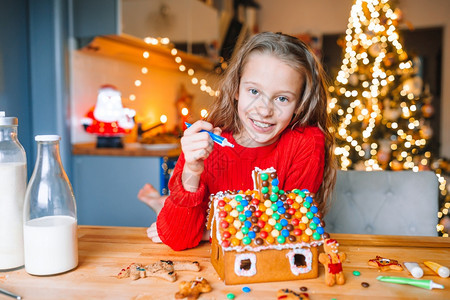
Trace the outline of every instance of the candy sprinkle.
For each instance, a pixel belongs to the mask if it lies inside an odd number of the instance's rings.
[[[242,288],[243,292],[248,293],[252,290],[248,287],[244,287]]]
[[[359,271],[355,270],[354,272],[353,270],[353,275],[356,276],[360,276],[361,274]]]
[[[232,293],[229,293],[226,295],[227,299],[234,299],[235,297],[236,296]]]

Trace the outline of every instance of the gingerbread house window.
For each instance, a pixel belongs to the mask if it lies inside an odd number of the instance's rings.
[[[291,251],[290,250],[286,256],[287,256],[289,260],[291,272],[295,275],[304,274],[310,272],[312,268],[312,254],[309,248],[296,248]]]
[[[235,261],[235,265],[234,267],[236,275],[241,276],[252,276],[256,274],[256,255],[252,253],[246,253],[244,254],[236,255]]]

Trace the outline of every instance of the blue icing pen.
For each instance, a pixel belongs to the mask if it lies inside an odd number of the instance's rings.
[[[223,147],[227,146],[230,147],[234,148],[234,145],[230,143],[227,139],[221,136],[217,135],[210,131],[202,130],[200,131],[203,132],[208,132],[213,141]],[[186,125],[188,129],[192,124],[185,122],[185,126]]]

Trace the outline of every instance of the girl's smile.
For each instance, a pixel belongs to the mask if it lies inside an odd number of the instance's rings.
[[[303,84],[303,78],[301,74],[286,63],[273,55],[262,53],[253,53],[249,57],[244,67],[240,82],[239,89],[235,99],[238,101],[238,113],[242,126],[242,130],[234,136],[237,142],[243,146],[248,147],[258,147],[271,144],[276,141],[281,133],[289,124],[293,116],[296,105],[300,98]]]

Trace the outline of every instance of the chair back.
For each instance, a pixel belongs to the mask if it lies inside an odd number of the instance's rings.
[[[434,172],[430,171],[415,172],[411,171],[344,171],[338,170],[336,186],[332,194],[330,209],[324,218],[327,232],[336,233],[395,235],[437,236],[436,226],[438,221],[437,215],[438,209],[438,179]]]

